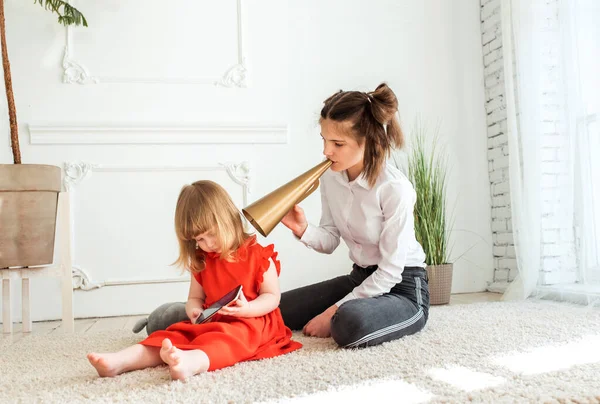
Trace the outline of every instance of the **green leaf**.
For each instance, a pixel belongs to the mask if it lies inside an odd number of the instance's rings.
[[[426,254],[426,264],[431,265],[438,265],[448,263],[449,257],[449,235],[451,226],[447,223],[446,206],[447,171],[447,157],[445,153],[439,150],[439,123],[436,127],[433,138],[427,144],[427,130],[418,119],[413,128],[413,144],[408,157],[408,176],[415,189],[417,197],[414,210],[415,234]]]
[[[38,3],[47,10],[48,10],[58,15],[58,22],[66,26],[71,25],[82,25],[86,27],[88,26],[87,21],[81,12],[67,2],[62,0],[34,0],[34,4]]]

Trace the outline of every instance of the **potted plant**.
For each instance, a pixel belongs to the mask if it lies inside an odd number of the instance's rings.
[[[453,264],[449,262],[449,226],[446,208],[447,162],[445,154],[438,151],[438,126],[429,146],[426,142],[427,138],[427,131],[418,120],[414,130],[414,142],[408,158],[408,176],[415,189],[417,197],[414,210],[415,229],[416,237],[422,246],[426,255],[426,260],[430,294],[430,305],[449,304],[452,282]]]
[[[34,266],[51,264],[53,260],[54,240],[58,194],[61,189],[61,167],[49,165],[21,164],[17,118],[12,85],[12,80],[7,45],[4,6],[4,0],[0,0],[0,36],[5,85],[9,116],[11,146],[14,164],[0,164],[0,230],[0,268]],[[86,19],[78,10],[62,0],[34,0],[34,4],[38,3],[43,7],[58,15],[58,22],[64,25],[87,25]]]
[[[453,264],[449,262],[449,234],[451,230],[446,210],[447,160],[445,154],[438,149],[438,126],[430,141],[428,141],[427,130],[418,119],[414,126],[411,146],[407,157],[408,177],[416,191],[416,200],[414,211],[415,235],[425,251],[430,294],[430,305],[449,304],[452,282]],[[398,165],[394,154],[394,162]]]

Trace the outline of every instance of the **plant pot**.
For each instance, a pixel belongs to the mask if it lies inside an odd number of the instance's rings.
[[[429,280],[428,283],[430,295],[430,305],[437,305],[448,304],[450,300],[451,288],[452,284],[453,264],[443,264],[441,265],[433,265],[426,268]]]
[[[0,268],[45,265],[52,264],[53,260],[58,194],[61,189],[61,167],[46,165],[18,164],[1,164],[0,172]]]

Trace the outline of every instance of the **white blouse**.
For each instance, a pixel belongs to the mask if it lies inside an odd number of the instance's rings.
[[[403,173],[391,165],[385,165],[373,188],[369,187],[367,179],[362,175],[349,183],[346,171],[336,172],[329,170],[321,177],[322,216],[318,227],[309,224],[300,241],[308,247],[322,253],[331,254],[339,244],[341,235],[349,249],[349,255],[352,261],[362,267],[378,265],[378,269],[351,292],[337,303],[338,308],[344,302],[359,298],[373,297],[389,292],[394,285],[401,282],[403,269],[407,266],[425,267],[425,253],[415,237],[413,210],[416,199],[416,193],[411,183]]]

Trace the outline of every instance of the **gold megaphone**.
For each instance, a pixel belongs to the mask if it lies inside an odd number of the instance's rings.
[[[280,187],[241,210],[244,215],[256,230],[262,235],[266,237],[282,219],[293,206],[303,200],[318,188],[319,184],[319,179],[323,174],[332,164],[331,160],[326,160],[284,185]]]

